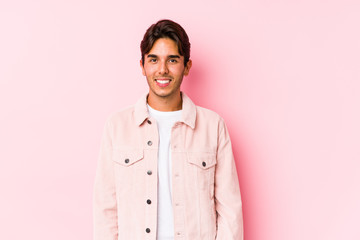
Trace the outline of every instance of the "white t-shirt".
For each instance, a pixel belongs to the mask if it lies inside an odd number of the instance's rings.
[[[171,130],[175,122],[179,121],[181,117],[182,110],[166,112],[156,110],[152,108],[147,104],[148,109],[150,116],[156,120],[160,137],[159,141],[158,162],[158,215],[157,224],[158,228],[157,235],[157,240],[174,240],[174,230],[172,202],[172,190],[171,171],[172,167],[171,160],[171,153],[170,149],[171,143]]]

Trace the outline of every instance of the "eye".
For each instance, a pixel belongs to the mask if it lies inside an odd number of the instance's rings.
[[[148,61],[152,62],[156,62],[156,60],[157,59],[153,58]]]
[[[178,61],[175,59],[170,59],[169,61],[172,63],[176,63]]]

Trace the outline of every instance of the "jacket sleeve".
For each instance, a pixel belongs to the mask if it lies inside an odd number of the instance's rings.
[[[219,128],[217,158],[215,181],[215,206],[217,214],[217,233],[216,240],[243,240],[244,236],[243,229],[243,225],[242,204],[237,172],[233,154],[231,142],[227,127],[223,119],[221,118]]]
[[[112,129],[112,125],[108,118],[105,124],[103,131],[100,148],[100,152],[98,156],[97,168],[96,170],[93,194],[93,228],[94,240],[114,240],[118,239],[117,212],[117,206],[113,167],[112,154],[112,144],[111,139]]]

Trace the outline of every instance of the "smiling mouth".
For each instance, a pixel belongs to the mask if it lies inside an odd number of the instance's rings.
[[[168,79],[155,79],[155,81],[161,84],[166,84],[170,82],[172,80]]]
[[[167,78],[163,78],[161,79],[155,79],[155,81],[157,85],[158,86],[162,88],[164,88],[168,86],[169,86],[169,85],[171,81],[172,80]]]

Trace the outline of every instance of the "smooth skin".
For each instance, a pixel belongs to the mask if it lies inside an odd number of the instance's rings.
[[[146,76],[149,87],[148,104],[154,109],[160,111],[174,111],[182,109],[182,101],[180,93],[180,87],[184,76],[188,75],[193,62],[190,59],[184,67],[184,57],[179,54],[176,42],[168,38],[161,38],[156,40],[152,48],[144,57],[144,67],[140,59],[140,65],[142,69],[142,74]],[[169,79],[170,83],[168,86],[164,87],[157,86],[156,79],[163,80]]]

